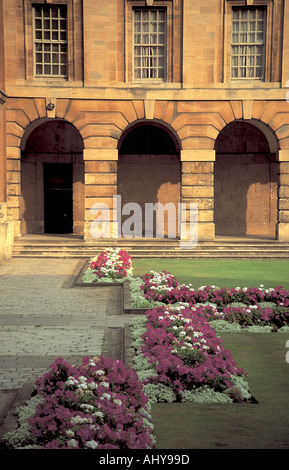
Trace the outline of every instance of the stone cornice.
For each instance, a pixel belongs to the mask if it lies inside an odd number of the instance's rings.
[[[16,86],[6,86],[6,94],[10,98],[44,98],[48,96],[52,98],[95,100],[147,100],[151,99],[156,100],[181,101],[211,101],[234,100],[252,100],[286,101],[286,95],[288,88],[281,88],[279,84],[275,86],[250,87],[244,88],[244,84],[242,87],[223,87],[201,88],[179,87],[168,84],[164,87],[155,87],[145,88],[140,86],[100,87],[72,87],[66,86],[62,87],[18,85]],[[7,98],[3,93],[3,98]]]

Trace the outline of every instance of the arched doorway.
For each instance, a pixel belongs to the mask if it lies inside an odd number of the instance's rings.
[[[118,194],[121,198],[122,217],[121,222],[122,227],[131,222],[131,234],[136,237],[159,238],[175,238],[179,237],[178,228],[178,211],[180,200],[180,177],[181,173],[178,143],[167,130],[158,125],[143,123],[134,127],[126,133],[120,141],[118,165]],[[141,222],[136,228],[135,218],[131,218],[130,208],[139,210]]]
[[[278,176],[278,164],[276,160],[276,152],[272,152],[272,147],[262,131],[250,122],[234,121],[226,126],[220,133],[216,141],[215,184],[215,227],[216,235],[250,237],[276,239],[277,214],[278,208],[277,198]]]
[[[84,179],[83,146],[82,138],[74,126],[64,121],[50,120],[40,124],[31,132],[26,141],[21,159],[21,234],[31,234],[52,233],[56,234],[71,233],[83,235],[84,227]]]

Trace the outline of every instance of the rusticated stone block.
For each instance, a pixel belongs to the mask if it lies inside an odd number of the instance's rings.
[[[186,186],[188,187],[182,187],[182,197],[186,198],[191,197],[189,198],[196,197],[201,197],[210,198],[214,197],[214,188],[212,187],[198,186],[190,186],[192,187]]]
[[[277,228],[278,240],[282,242],[289,242],[289,223],[278,223]]]
[[[185,186],[212,186],[213,182],[214,179],[213,174],[209,173],[210,174],[205,174],[199,173],[201,174],[183,174],[182,177],[182,184]]]
[[[19,196],[20,192],[20,185],[16,184],[9,184],[7,187],[7,196]]]
[[[20,171],[20,160],[15,160],[17,159],[12,160],[8,159],[10,160],[7,160],[7,167],[6,165],[7,171]]]
[[[279,186],[279,195],[278,193],[279,198],[289,198],[289,186],[287,186],[281,185],[283,186]]]
[[[85,176],[85,184],[88,185],[110,185],[117,184],[117,175],[114,173],[109,174],[105,173],[97,173],[95,174],[91,173],[87,173]]]
[[[198,206],[198,222],[213,222],[214,220],[214,211],[210,210],[201,210]],[[191,220],[194,220],[194,210],[192,213],[190,210],[186,210],[185,213],[185,221],[188,222]],[[189,205],[188,208],[186,209],[189,209]]]
[[[85,172],[88,173],[116,173],[117,171],[117,162],[115,161],[85,161]]]
[[[279,210],[278,215],[278,219],[280,223],[289,223],[289,210]]]
[[[14,208],[18,208],[19,206],[19,197],[17,196],[11,196],[7,197],[7,207]]]
[[[279,199],[278,202],[278,206],[279,210],[289,210],[289,198],[287,199]]]
[[[206,210],[213,210],[214,208],[214,199],[212,198],[183,198],[182,202],[189,205],[190,203],[199,205],[198,206],[199,210],[205,209]]]
[[[102,197],[108,197],[113,196],[117,194],[117,191],[116,186],[112,185],[114,186],[100,185],[102,186],[95,186],[87,187],[87,188],[91,196],[92,195],[92,193],[95,198]]]
[[[183,152],[186,150],[191,150],[192,148],[196,148],[202,150],[213,150],[215,145],[215,141],[212,139],[205,137],[191,137],[193,138],[188,138],[182,141],[182,144]],[[211,155],[209,158],[205,157],[205,159],[212,160],[212,159]],[[205,153],[209,155],[207,152]]]
[[[289,184],[289,173],[285,174],[280,174],[280,184],[286,186],[288,186]]]
[[[279,141],[280,147],[280,148],[284,150],[285,149],[289,149],[289,139],[288,137]]]
[[[20,183],[20,172],[7,172],[7,181],[8,185],[10,183],[16,184],[14,183]]]
[[[280,174],[288,174],[289,172],[289,162],[280,162]]]
[[[192,173],[196,174],[205,173],[213,173],[214,169],[214,163],[212,162],[182,162],[182,171],[184,174],[187,173]]]
[[[215,239],[215,224],[211,222],[199,222],[198,225],[198,240],[201,241],[211,241]]]

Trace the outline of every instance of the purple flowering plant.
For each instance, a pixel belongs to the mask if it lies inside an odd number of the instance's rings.
[[[224,314],[221,318],[230,322],[240,320],[241,324],[246,325],[275,325],[279,328],[289,324],[289,291],[280,286],[273,288],[266,289],[262,286],[258,287],[242,288],[238,287],[231,289],[212,286],[204,286],[196,290],[185,284],[179,284],[176,278],[166,271],[158,273],[153,272],[141,276],[143,283],[140,287],[146,299],[162,302],[171,305],[179,302],[185,303],[192,307],[197,304],[209,302],[223,309]],[[243,308],[236,311],[236,307],[230,307],[230,303],[239,302],[248,306],[248,308]],[[259,307],[260,302],[273,302],[275,307],[264,309]]]
[[[176,308],[169,306],[156,308],[146,312],[146,329],[142,336],[143,343],[140,349],[149,362],[154,366],[157,373],[145,379],[143,383],[163,384],[172,388],[178,401],[179,393],[185,390],[192,390],[200,387],[207,386],[218,392],[223,392],[233,386],[232,375],[244,377],[246,374],[243,369],[237,367],[229,351],[223,348],[222,339],[218,337],[205,316],[202,307],[196,308]]]
[[[52,365],[47,373],[38,379],[35,384],[36,392],[43,397],[43,401],[37,406],[35,415],[29,421],[32,435],[37,439],[37,445],[44,449],[147,449],[153,447],[153,436],[148,409],[148,397],[143,393],[142,386],[134,369],[124,367],[122,361],[110,359],[102,356],[93,358],[84,357],[81,366],[72,366],[60,357]]]

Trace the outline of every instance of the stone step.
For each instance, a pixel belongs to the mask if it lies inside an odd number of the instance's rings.
[[[192,249],[181,249],[179,240],[161,239],[135,239],[131,240],[125,239],[98,240],[94,243],[84,241],[78,238],[48,237],[35,236],[31,238],[24,238],[16,239],[13,252],[13,257],[55,258],[90,258],[96,255],[108,246],[113,247],[117,246],[126,250],[133,258],[218,258],[247,259],[251,258],[262,259],[289,259],[289,243],[272,240],[232,240],[200,242]]]
[[[191,258],[214,259],[212,258],[226,259],[224,258],[239,259],[289,259],[289,253],[279,252],[237,252],[213,252],[215,251],[207,252],[185,252],[180,252],[168,253],[161,252],[147,253],[143,252],[129,253],[134,258],[152,259],[157,258],[166,258],[170,259],[175,258],[182,258],[186,259]],[[35,253],[30,251],[30,252],[13,253],[13,258],[21,258],[25,257],[36,258],[73,258],[77,259],[82,258],[90,258],[97,255],[97,252],[89,253],[65,253],[53,252],[55,253],[47,252]]]

